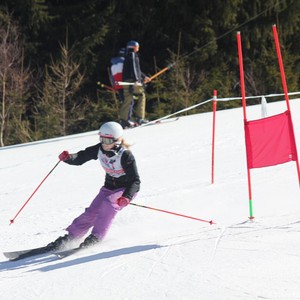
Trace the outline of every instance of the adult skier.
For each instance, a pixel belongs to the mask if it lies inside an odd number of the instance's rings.
[[[145,117],[146,103],[146,98],[144,84],[148,83],[151,79],[141,72],[139,56],[138,54],[139,50],[139,43],[136,41],[129,41],[126,46],[126,53],[123,68],[123,81],[131,83],[134,83],[134,85],[126,85],[123,87],[124,91],[124,100],[120,108],[120,123],[123,128],[132,127],[133,120],[131,120],[133,103],[136,99],[137,102],[137,106],[135,110],[136,122],[140,125],[149,122]]]

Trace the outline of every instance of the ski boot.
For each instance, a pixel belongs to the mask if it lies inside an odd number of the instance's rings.
[[[92,234],[91,234],[80,244],[79,248],[86,248],[94,245],[100,242],[100,239],[99,239]]]
[[[137,121],[138,124],[141,125],[149,123],[149,120],[140,118],[138,118]]]
[[[60,250],[65,244],[71,240],[71,237],[67,234],[58,238],[53,242],[49,243],[46,247],[48,251],[53,251]]]
[[[119,121],[120,125],[124,128],[123,129],[133,128],[137,126],[137,125],[139,125],[134,122],[130,120],[126,120],[128,121],[122,119]]]

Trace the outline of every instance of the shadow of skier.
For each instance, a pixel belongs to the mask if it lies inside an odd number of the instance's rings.
[[[146,245],[136,246],[124,248],[119,249],[106,252],[99,253],[85,257],[76,258],[72,260],[66,261],[52,265],[46,266],[28,271],[28,272],[32,272],[37,271],[46,272],[73,266],[98,260],[102,259],[106,259],[122,255],[126,255],[134,253],[156,249],[164,247],[156,244],[152,244],[150,245]],[[81,252],[84,253],[84,250]]]

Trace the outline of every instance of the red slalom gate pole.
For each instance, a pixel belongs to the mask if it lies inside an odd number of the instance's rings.
[[[275,23],[272,27],[273,28],[273,32],[275,43],[278,60],[281,76],[283,89],[284,91],[287,108],[288,111],[290,112],[289,98],[288,91],[285,74],[282,57],[281,53],[279,40],[277,30]],[[296,157],[297,157],[296,161],[296,165],[298,177],[299,186],[300,184],[300,169],[298,157],[297,152],[297,148],[296,151]],[[293,123],[292,126],[293,128]]]
[[[214,90],[213,93],[213,122],[212,139],[212,167],[211,182],[213,185],[214,181],[214,172],[215,152],[215,128],[216,118],[217,100],[217,90]]]
[[[130,205],[132,205],[140,207],[157,211],[166,213],[175,215],[199,221],[208,223],[212,225],[213,224],[217,224],[215,223],[211,220],[210,221],[193,217],[177,213],[164,210],[147,206],[137,204],[133,203],[130,203]]]
[[[246,110],[246,95],[245,88],[244,73],[243,60],[242,49],[241,36],[240,32],[237,32],[237,38],[238,56],[240,75],[240,85],[242,97],[243,112],[244,120],[244,128],[247,121]],[[251,174],[250,169],[247,162],[247,167],[248,185],[249,203],[250,219],[254,219],[253,212],[252,197],[251,178]]]
[[[272,25],[272,26],[274,38],[276,50],[280,71],[284,93],[287,106],[287,110],[290,111],[289,98],[287,85],[286,80],[283,63],[282,57],[281,53],[279,40],[277,32],[276,25]]]
[[[61,161],[60,159],[56,164],[51,170],[45,177],[37,187],[31,195],[19,210],[17,213],[14,217],[14,218],[10,220],[10,224],[9,225],[13,224],[15,220],[20,213],[24,208],[33,196],[43,183],[48,177],[52,172],[58,165]]]

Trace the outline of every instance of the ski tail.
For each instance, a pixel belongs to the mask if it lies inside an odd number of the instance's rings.
[[[48,248],[49,247],[43,246],[45,247],[39,247],[25,250],[6,252],[4,252],[3,255],[11,261],[14,261],[29,257],[37,255],[44,254],[48,252],[50,252]]]
[[[50,250],[48,246],[40,247],[24,250],[7,252],[3,252],[3,255],[11,261],[15,261],[27,258],[44,254],[54,255],[59,258],[61,259],[67,257],[87,248],[91,247],[92,245],[84,247],[77,247],[65,250]]]

